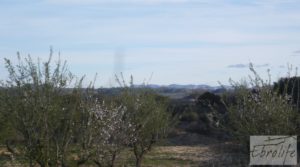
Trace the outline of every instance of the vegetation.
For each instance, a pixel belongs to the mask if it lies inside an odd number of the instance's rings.
[[[131,130],[129,133],[131,137],[130,141],[133,147],[133,151],[136,159],[136,166],[140,167],[145,154],[151,150],[152,146],[156,143],[161,139],[165,137],[169,126],[170,117],[166,111],[167,107],[165,102],[164,102],[163,98],[158,96],[149,90],[147,91],[143,90],[135,91],[129,89],[127,91],[123,92],[122,96],[122,101],[128,111],[126,115],[129,120],[131,126]]]
[[[100,166],[98,167],[129,165],[139,167],[144,165],[153,166],[195,166],[199,165],[208,166],[243,166],[248,163],[242,151],[248,149],[249,135],[294,135],[299,133],[299,77],[282,78],[277,83],[271,83],[271,78],[264,80],[257,74],[252,65],[249,67],[254,75],[247,80],[237,82],[231,81],[231,89],[221,93],[203,92],[194,92],[180,99],[176,98],[171,100],[144,86],[134,87],[132,76],[128,85],[122,76],[115,78],[119,85],[108,97],[103,89],[101,93],[94,87],[95,81],[86,88],[82,87],[83,78],[78,78],[69,71],[65,62],[59,60],[53,63],[51,50],[49,60],[45,62],[34,62],[29,55],[25,60],[18,54],[18,62],[15,66],[9,59],[5,59],[5,64],[9,74],[9,79],[0,82],[0,163],[3,167],[2,159],[3,148],[9,152],[10,162],[17,162],[23,166],[39,166],[43,167],[58,166]],[[163,145],[158,145],[163,138],[168,138]],[[234,161],[238,155],[241,161]],[[239,143],[248,147],[240,147]],[[214,161],[219,158],[219,162]]]
[[[116,79],[120,86],[124,88],[123,92],[121,94],[118,99],[119,103],[123,105],[126,109],[125,118],[129,123],[130,127],[128,132],[130,144],[133,148],[133,152],[135,157],[135,166],[140,167],[145,154],[147,154],[152,148],[154,144],[155,144],[163,138],[166,137],[168,131],[171,124],[171,119],[170,115],[167,111],[167,99],[164,97],[158,95],[150,89],[144,87],[136,89],[133,83],[133,78],[132,76],[128,87],[125,81],[123,76],[121,73],[121,77],[116,76]]]
[[[224,99],[224,101],[227,101],[227,106],[228,114],[224,122],[226,127],[232,132],[233,136],[237,138],[241,142],[247,146],[249,141],[249,136],[254,135],[293,135],[297,134],[297,130],[299,118],[299,114],[296,109],[291,103],[288,99],[288,94],[282,92],[278,93],[278,89],[274,89],[273,85],[271,83],[271,78],[265,81],[258,75],[250,63],[250,69],[253,73],[255,77],[250,77],[250,81],[232,82],[232,85],[234,89],[234,99],[231,98],[231,103],[228,99]]]
[[[167,112],[165,102],[158,96],[155,93],[141,89],[135,92],[124,86],[122,95],[118,97],[109,99],[98,97],[92,84],[87,88],[82,88],[82,84],[83,78],[76,78],[67,68],[66,63],[62,63],[59,59],[52,70],[52,50],[49,60],[43,63],[37,62],[36,64],[29,56],[23,60],[18,54],[18,65],[13,65],[9,59],[5,59],[7,69],[9,73],[9,79],[1,84],[1,109],[0,113],[1,125],[1,142],[6,144],[7,150],[11,153],[13,157],[22,157],[27,159],[22,163],[27,163],[30,167],[38,165],[42,167],[55,166],[69,166],[93,163],[98,166],[115,166],[116,160],[121,151],[131,147],[136,158],[136,166],[140,166],[144,156],[158,140],[165,137],[169,124],[169,116]],[[79,158],[71,158],[75,156]]]
[[[34,64],[30,57],[27,57],[24,62],[18,55],[19,60],[19,64],[15,66],[7,59],[5,59],[7,68],[9,73],[9,79],[2,86],[4,90],[2,101],[2,108],[1,112],[7,121],[7,128],[11,131],[12,135],[6,140],[7,146],[14,154],[18,152],[28,158],[30,167],[37,163],[41,166],[56,166],[60,164],[64,167],[66,155],[69,149],[69,145],[72,139],[72,134],[74,122],[74,115],[79,104],[77,87],[80,83],[73,85],[74,89],[68,94],[63,91],[70,86],[73,80],[73,75],[67,70],[66,65],[58,61],[53,71],[50,70],[51,55],[48,61],[41,65],[40,63]],[[19,140],[18,145],[15,145],[16,148],[10,145],[9,139]]]
[[[122,104],[118,105],[113,102],[107,104],[96,97],[93,96],[93,89],[88,89],[85,98],[81,104],[80,117],[80,122],[77,131],[78,137],[77,137],[80,148],[79,158],[76,164],[80,165],[85,163],[91,160],[98,166],[114,166],[117,157],[119,153],[127,147],[128,147],[131,142],[130,140],[131,136],[130,132],[132,128],[130,121],[125,116],[127,113],[127,109]]]

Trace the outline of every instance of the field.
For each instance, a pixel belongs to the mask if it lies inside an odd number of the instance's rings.
[[[247,166],[247,156],[239,153],[239,146],[235,145],[230,142],[221,141],[217,141],[215,138],[211,138],[206,136],[200,136],[201,140],[205,140],[205,144],[189,145],[176,145],[160,146],[156,146],[146,155],[142,167],[183,167],[206,166]],[[22,158],[16,158],[13,162],[11,159],[11,154],[2,145],[0,152],[0,165],[6,167],[24,166],[22,163]],[[134,166],[134,156],[129,148],[122,152],[117,163],[117,166]],[[83,167],[94,166],[91,162],[90,165],[81,166]],[[73,158],[77,158],[74,154]]]

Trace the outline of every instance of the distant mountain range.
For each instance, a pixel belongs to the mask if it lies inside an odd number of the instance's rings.
[[[184,85],[176,84],[164,85],[150,84],[148,85],[136,85],[134,86],[138,88],[141,87],[145,87],[155,89],[163,88],[176,89],[180,89],[193,90],[200,89],[204,90],[213,91],[219,89],[224,89],[222,88],[229,89],[230,89],[230,86],[211,86],[203,84],[198,85],[190,84]]]
[[[230,90],[232,88],[229,86],[211,86],[203,84],[197,85],[191,84],[183,85],[177,84],[163,85],[153,84],[150,84],[146,85],[134,85],[134,88],[148,88],[152,89],[157,93],[161,95],[169,97],[173,99],[181,99],[194,94],[200,94],[204,92],[209,92],[217,94],[225,92],[226,90]],[[117,87],[113,88],[99,88],[97,92],[108,95],[116,95],[120,93],[121,89],[120,87]]]
[[[203,84],[198,85],[190,84],[184,85],[176,84],[164,85],[150,84],[148,85],[134,85],[135,88],[144,88],[142,87],[150,88],[157,92],[159,94],[165,96],[167,96],[173,99],[181,99],[194,94],[200,94],[204,92],[209,92],[217,94],[222,93],[227,90],[229,90],[232,88],[229,86],[211,86]]]

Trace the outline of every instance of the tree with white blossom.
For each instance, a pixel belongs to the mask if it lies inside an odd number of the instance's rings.
[[[145,154],[151,151],[152,146],[165,137],[169,129],[170,125],[170,115],[167,111],[167,99],[158,95],[154,92],[146,88],[140,88],[138,89],[134,88],[132,80],[131,81],[131,86],[129,87],[124,86],[124,89],[121,98],[122,103],[126,108],[126,117],[128,117],[131,125],[130,132],[130,140],[133,151],[136,160],[135,167],[140,167]]]
[[[79,129],[80,133],[79,132],[80,137],[79,137],[82,148],[80,155],[80,159],[77,164],[82,164],[89,160],[94,162],[97,166],[114,166],[119,153],[131,143],[130,140],[133,137],[130,137],[132,126],[126,115],[127,108],[121,104],[118,104],[113,101],[104,102],[106,100],[101,100],[97,97],[93,97],[93,91],[89,90],[86,97],[87,99],[83,101],[82,106],[82,113],[81,117],[82,121]]]

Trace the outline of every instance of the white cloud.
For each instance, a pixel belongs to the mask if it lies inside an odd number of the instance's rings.
[[[112,74],[114,59],[115,49],[119,47],[126,49],[125,69],[139,78],[154,72],[154,83],[186,82],[197,83],[219,80],[225,80],[232,76],[239,77],[246,72],[225,68],[229,64],[235,64],[251,62],[263,65],[267,62],[277,67],[286,62],[297,62],[299,57],[289,56],[294,50],[299,50],[300,22],[300,12],[294,8],[281,8],[281,4],[292,3],[296,1],[270,0],[254,0],[252,5],[242,4],[238,5],[225,0],[143,0],[106,0],[46,0],[46,3],[31,5],[21,5],[10,7],[0,7],[0,17],[1,23],[0,30],[0,52],[4,51],[15,54],[17,50],[37,56],[47,57],[49,44],[62,51],[62,57],[68,60],[76,72],[93,74],[99,70],[105,79]]]

